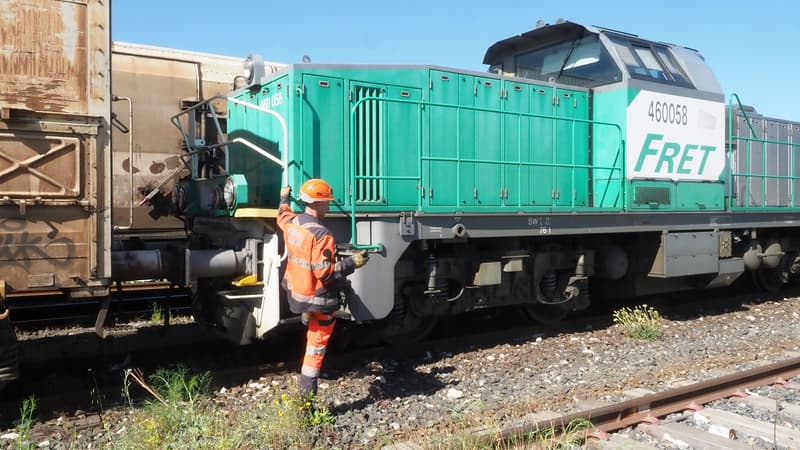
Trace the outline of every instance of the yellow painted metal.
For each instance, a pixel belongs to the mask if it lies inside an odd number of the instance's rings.
[[[259,281],[257,275],[248,275],[240,277],[234,280],[231,284],[236,287],[241,287],[262,286],[264,281]]]
[[[263,208],[238,208],[235,213],[233,217],[240,218],[276,218],[278,215],[279,209]]]

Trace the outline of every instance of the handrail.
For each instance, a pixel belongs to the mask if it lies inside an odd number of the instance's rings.
[[[257,153],[275,163],[283,168],[282,177],[282,185],[286,185],[288,176],[286,169],[288,166],[288,127],[284,118],[278,113],[272,110],[225,95],[215,95],[171,117],[170,120],[181,132],[187,148],[190,149],[195,147],[194,143],[190,143],[188,133],[184,130],[182,122],[178,118],[183,115],[196,110],[217,99],[223,99],[230,103],[253,109],[270,115],[278,121],[282,129],[282,133],[284,148],[281,152],[281,159],[279,163],[276,158],[265,150],[255,145],[243,138],[239,138],[220,144],[226,151],[226,171],[228,166],[228,153],[227,145],[232,142],[241,143]],[[220,136],[224,135],[216,113],[213,108],[210,108],[214,123]]]
[[[280,153],[282,157],[280,161],[268,152],[243,138],[237,138],[232,141],[223,142],[209,147],[224,147],[226,158],[226,170],[228,169],[229,159],[228,144],[233,142],[240,143],[283,168],[282,173],[282,185],[286,185],[288,177],[286,169],[288,165],[288,129],[285,119],[277,112],[224,95],[215,95],[171,117],[170,120],[180,131],[188,152],[179,158],[186,167],[187,162],[183,157],[196,155],[203,150],[191,150],[197,147],[194,142],[190,142],[190,137],[179,118],[204,106],[217,99],[223,99],[229,102],[269,114],[278,120],[282,128],[284,148]],[[138,204],[144,204],[156,195],[160,187],[180,172],[182,168],[178,167],[153,188]],[[219,136],[223,136],[224,134],[217,115],[213,108],[209,108]],[[192,172],[193,176],[197,176],[194,169],[187,166]]]
[[[757,134],[756,133],[752,125],[751,121],[744,108],[743,104],[742,104],[738,95],[732,92],[731,101],[735,98],[739,107],[739,109],[742,113],[746,120],[746,122],[753,136]],[[731,107],[733,106],[731,102]],[[732,127],[731,132],[732,134]],[[732,107],[731,111],[732,112]]]
[[[127,129],[128,136],[129,154],[128,162],[129,164],[129,192],[130,196],[129,211],[129,218],[128,225],[124,226],[117,225],[113,227],[116,230],[130,230],[133,226],[134,188],[133,175],[134,171],[133,152],[133,121],[134,117],[133,110],[133,103],[131,97],[118,96],[115,95],[111,97],[113,102],[122,101],[126,101],[128,105],[129,121]]]
[[[787,206],[775,205],[771,206],[767,205],[767,180],[786,180],[790,183],[800,181],[800,177],[795,173],[793,161],[795,152],[791,150],[790,155],[791,160],[789,165],[790,175],[771,174],[766,172],[767,144],[786,146],[796,151],[800,147],[800,143],[770,139],[765,138],[757,133],[753,126],[752,121],[745,110],[738,95],[733,92],[729,101],[728,122],[728,141],[731,154],[728,166],[729,183],[728,196],[731,209],[745,208],[750,209],[760,209],[783,208]],[[751,133],[751,137],[734,135],[734,98]],[[744,171],[734,171],[732,162],[734,158],[733,154],[735,141],[744,143],[744,152],[745,166]],[[762,144],[761,154],[762,172],[753,172],[751,166],[752,144]],[[750,206],[751,182],[754,178],[760,181],[761,193],[758,206]],[[743,205],[737,205],[734,197],[735,181],[739,176],[744,178]],[[798,207],[795,203],[795,191],[792,187],[790,191],[790,200],[792,207]],[[741,150],[737,144],[737,151]]]
[[[612,166],[601,166],[584,164],[541,163],[533,162],[494,160],[454,158],[427,156],[422,156],[422,122],[423,112],[426,107],[445,107],[466,110],[495,113],[520,117],[539,118],[560,121],[568,121],[573,124],[572,155],[573,162],[575,154],[574,123],[581,123],[608,126],[616,130],[618,135],[619,148],[617,158],[624,147],[622,129],[619,124],[592,120],[531,113],[515,112],[489,108],[425,101],[424,99],[416,100],[391,98],[372,96],[366,96],[354,102],[350,112],[349,162],[351,186],[349,190],[351,225],[351,246],[356,249],[382,249],[382,244],[368,245],[357,244],[356,218],[356,210],[357,180],[402,180],[421,181],[423,172],[422,161],[448,161],[458,163],[464,162],[486,164],[513,165],[529,167],[541,166],[559,168],[572,168],[572,176],[574,181],[574,170],[579,169],[589,169],[608,170],[612,173],[619,171],[622,175],[620,179],[620,193],[625,193],[624,161],[622,167]],[[407,104],[418,106],[417,161],[419,161],[417,176],[365,176],[356,174],[356,139],[355,118],[358,108],[368,101],[372,101]],[[418,196],[417,208],[422,209],[422,197]],[[574,195],[571,200],[571,207],[575,207],[575,200]]]

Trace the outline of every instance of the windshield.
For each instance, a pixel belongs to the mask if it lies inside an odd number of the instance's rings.
[[[601,43],[597,35],[592,34],[584,36],[574,40],[564,42],[517,55],[515,61],[516,76],[526,78],[552,82],[557,82],[576,86],[589,87],[616,82],[622,79],[621,72],[614,63]]]

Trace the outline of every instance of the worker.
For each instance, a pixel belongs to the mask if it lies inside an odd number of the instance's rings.
[[[323,179],[310,179],[301,186],[300,197],[305,206],[305,212],[298,214],[293,212],[289,204],[291,186],[281,188],[278,225],[282,231],[288,257],[282,285],[288,292],[289,303],[292,313],[301,314],[303,323],[307,325],[307,342],[299,382],[299,390],[304,399],[316,396],[318,379],[328,342],[335,326],[334,312],[339,309],[339,292],[345,284],[346,277],[368,261],[367,251],[361,251],[337,261],[335,257],[335,243],[333,235],[321,222],[329,210],[329,202],[334,200],[331,186]]]

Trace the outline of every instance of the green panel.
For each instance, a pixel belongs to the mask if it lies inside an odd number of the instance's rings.
[[[524,202],[537,206],[549,206],[553,204],[555,174],[553,166],[555,154],[555,146],[554,135],[555,125],[553,119],[553,88],[545,86],[532,86],[530,91],[531,99],[531,113],[538,117],[531,117],[531,151],[530,160],[537,165],[531,167],[529,174],[531,185],[530,189],[523,198]]]
[[[724,209],[724,205],[725,187],[724,183],[692,182],[678,182],[676,190],[676,208],[684,210],[720,210]]]
[[[574,165],[586,165],[588,161],[588,125],[584,122],[563,119],[577,119],[586,120],[588,116],[588,108],[586,94],[581,92],[556,89],[556,116],[560,119],[556,120],[556,141],[557,145],[556,156],[556,206],[576,206],[586,206],[588,190],[588,169],[576,169]]]
[[[282,178],[282,168],[242,144],[235,143],[228,146],[228,174],[243,174],[247,181],[249,204],[255,207],[277,207],[279,190]],[[241,138],[265,150],[277,158],[281,158],[280,150],[284,148],[283,137],[283,129],[277,119],[264,112],[234,104],[229,105],[227,128],[229,141]],[[289,110],[292,99],[288,76],[282,76],[261,87],[259,91],[243,91],[238,98],[249,103],[256,104],[276,112],[284,118],[289,117]]]
[[[458,154],[458,117],[456,109],[433,105],[428,108],[429,126],[429,157],[456,158]],[[427,179],[429,187],[426,197],[430,206],[439,206],[456,207],[458,203],[458,190],[459,180],[455,162],[447,161],[432,161],[428,164]],[[430,94],[431,102],[443,104],[458,104],[460,80],[457,74],[447,72],[431,71],[431,85]]]
[[[593,125],[592,130],[593,139],[592,144],[592,163],[596,168],[592,170],[593,194],[593,206],[605,208],[623,208],[624,153],[621,144],[621,140],[625,133],[626,113],[628,102],[628,94],[627,89],[617,89],[612,91],[595,93],[593,97],[593,119],[600,122],[619,124],[620,130],[610,125]],[[616,167],[620,170],[605,169]]]
[[[520,83],[505,81],[503,87],[507,93],[505,109],[507,113],[503,119],[505,151],[504,156],[505,161],[530,162],[531,143],[530,139],[531,121],[529,117],[518,114],[530,113],[530,94],[531,86],[525,83]],[[505,205],[517,208],[529,202],[523,199],[522,194],[526,194],[531,191],[530,167],[519,164],[509,164],[504,167],[504,185],[506,193]]]
[[[349,180],[345,179],[346,172],[345,141],[345,97],[342,79],[328,76],[320,76],[309,74],[303,74],[302,80],[305,90],[302,107],[302,138],[300,145],[302,150],[300,164],[300,179],[323,178],[332,186],[336,203],[343,204],[347,198]]]
[[[476,157],[476,146],[475,137],[477,133],[477,126],[476,119],[478,115],[473,109],[458,108],[457,112],[458,118],[458,135],[457,152],[459,160],[458,164],[458,189],[459,207],[470,207],[476,203],[477,189],[475,177],[476,164],[472,162]],[[474,107],[476,102],[476,92],[475,77],[461,73],[458,77],[459,83],[459,106]]]
[[[500,80],[476,77],[474,94],[475,106],[488,111],[475,111],[475,158],[481,162],[475,163],[475,191],[477,195],[475,206],[501,206],[502,177],[503,169],[500,164],[487,161],[501,162],[503,158],[502,147],[501,107],[501,84]]]
[[[421,140],[421,134],[420,124],[422,111],[417,104],[397,103],[387,103],[386,136],[387,145],[386,156],[386,175],[390,177],[414,177],[414,180],[397,180],[390,179],[387,183],[387,188],[389,204],[393,206],[416,207],[419,202],[419,182],[420,172],[419,155]],[[387,86],[387,94],[388,98],[419,101],[422,97],[422,90],[413,88],[392,86]]]

